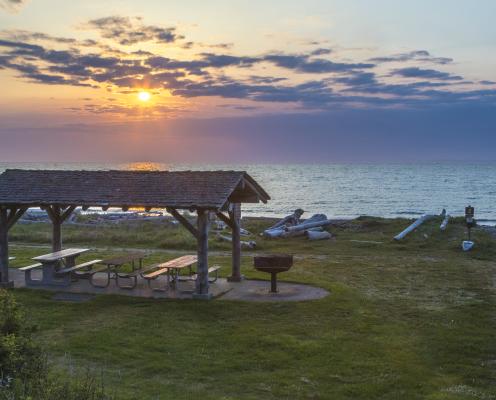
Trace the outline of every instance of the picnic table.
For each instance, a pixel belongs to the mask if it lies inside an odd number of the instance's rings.
[[[31,285],[67,286],[71,283],[71,272],[75,267],[80,268],[83,264],[76,266],[75,260],[80,255],[90,250],[89,249],[79,248],[71,248],[63,250],[39,256],[32,258],[38,263],[25,267],[19,269],[25,272],[26,284]],[[42,268],[42,279],[31,279],[31,270]]]
[[[123,278],[127,278],[129,274],[128,273],[119,271],[125,264],[130,264],[133,272],[141,270],[142,266],[142,261],[145,256],[145,253],[137,252],[112,257],[99,261],[100,266],[102,267],[91,270],[90,282],[93,286],[103,288],[109,286],[111,279],[115,279],[117,285],[119,277]],[[95,283],[94,278],[95,274],[101,272],[107,274],[107,281],[103,285]]]
[[[184,277],[187,280],[192,280],[196,279],[196,275],[193,273],[192,266],[196,263],[198,259],[196,255],[185,255],[166,262],[153,265],[149,268],[146,274],[142,274],[143,278],[148,281],[148,284],[151,289],[157,291],[164,291],[168,290],[169,286],[177,286],[177,282],[181,280],[180,272],[187,268],[188,270],[188,275]],[[167,275],[167,285],[163,288],[158,286],[152,287],[151,283],[162,275]]]

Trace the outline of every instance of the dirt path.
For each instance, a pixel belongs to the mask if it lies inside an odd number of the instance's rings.
[[[92,249],[103,251],[109,250],[126,252],[127,251],[151,253],[174,254],[184,254],[185,250],[170,249],[150,248],[117,247],[102,246],[91,246]],[[10,247],[19,247],[38,248],[49,249],[47,245],[18,242],[9,244]],[[299,254],[294,256],[297,259],[326,259],[330,256],[321,254]],[[231,251],[216,250],[209,250],[209,255],[216,257],[231,257]],[[242,254],[245,257],[252,257],[260,253],[249,251],[243,251]]]

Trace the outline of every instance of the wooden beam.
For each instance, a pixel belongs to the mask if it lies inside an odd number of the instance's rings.
[[[260,193],[258,190],[249,180],[245,179],[243,179],[243,180],[247,186],[251,188],[254,193],[259,199],[261,201],[264,203],[267,203],[267,200],[261,196],[260,197]]]
[[[257,203],[260,201],[260,197],[258,195],[252,194],[245,195],[239,194],[234,194],[229,197],[229,201],[232,203]]]
[[[169,213],[177,220],[198,240],[200,236],[198,229],[197,229],[183,216],[179,213],[176,209],[167,207],[166,210]]]
[[[54,208],[51,207],[58,207],[56,206],[46,206],[48,207],[44,207],[44,209],[47,213],[52,223],[57,222],[59,217],[58,213],[54,213]]]
[[[52,223],[52,251],[56,252],[62,250],[62,236],[61,227],[63,223],[71,214],[75,210],[76,206],[68,206],[65,210],[59,205],[53,205],[45,208],[46,211]]]
[[[219,211],[217,212],[216,213],[217,217],[227,224],[231,229],[233,229],[235,222],[234,222],[227,216],[223,213]]]
[[[76,206],[69,206],[62,214],[60,217],[62,223],[67,220],[68,217],[73,213],[76,208]]]
[[[11,210],[7,219],[7,230],[10,230],[13,226],[22,216],[26,211],[27,210],[26,206],[21,208],[15,209],[11,209]]]

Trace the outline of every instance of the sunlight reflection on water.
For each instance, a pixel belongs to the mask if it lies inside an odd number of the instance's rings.
[[[167,170],[171,167],[167,164],[158,163],[154,162],[132,162],[134,163],[125,164],[125,166],[121,169],[124,169],[134,171],[154,171]]]

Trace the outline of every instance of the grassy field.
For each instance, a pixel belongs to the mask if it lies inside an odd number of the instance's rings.
[[[52,300],[52,293],[30,290],[14,290],[16,297],[27,309],[31,319],[40,326],[39,339],[47,346],[53,362],[70,376],[88,369],[103,379],[106,386],[121,399],[496,399],[496,241],[480,229],[475,231],[476,249],[464,254],[459,246],[466,234],[460,219],[443,232],[438,229],[439,221],[429,222],[399,244],[390,239],[408,224],[407,220],[386,220],[364,217],[329,229],[336,235],[331,241],[309,242],[302,239],[266,240],[256,236],[259,252],[292,252],[297,258],[292,271],[280,276],[282,280],[308,283],[328,289],[332,294],[323,300],[295,303],[253,303],[216,300],[211,302],[150,300],[116,296],[100,296],[86,303],[67,303]],[[148,222],[100,227],[64,227],[64,246],[82,245],[96,248],[88,257],[113,253],[122,248],[144,248],[150,251],[149,261],[171,258],[195,248],[193,239],[181,228]],[[43,224],[16,226],[12,232],[11,254],[17,257],[14,266],[26,265],[30,257],[46,252],[50,237],[49,227]],[[228,244],[212,239],[213,261],[222,264],[224,276],[229,272]],[[244,256],[242,273],[251,278],[267,278],[253,270],[251,256]],[[268,225],[268,221],[252,220],[245,223],[247,230],[259,232]]]

